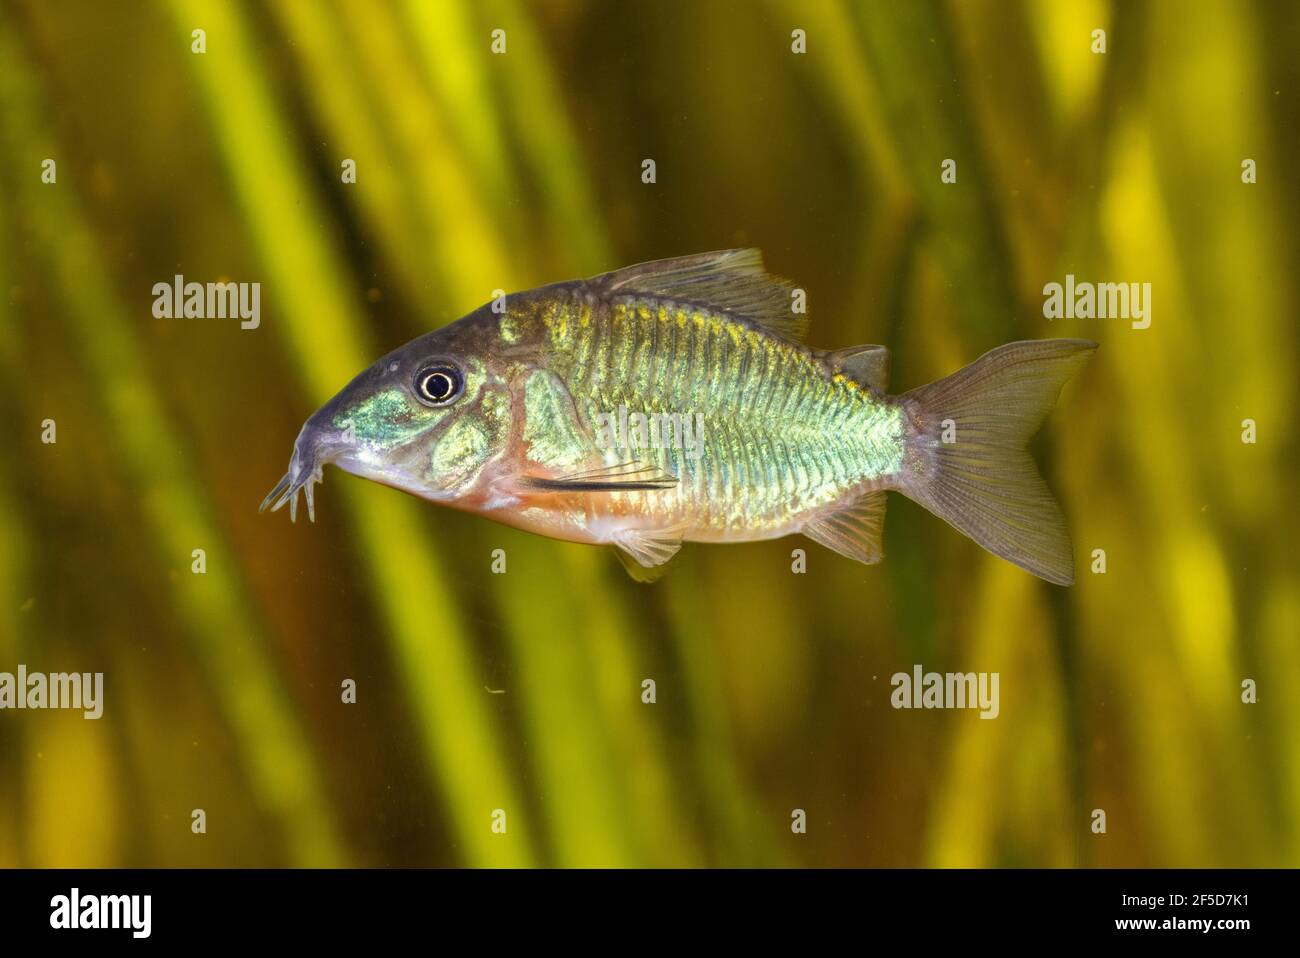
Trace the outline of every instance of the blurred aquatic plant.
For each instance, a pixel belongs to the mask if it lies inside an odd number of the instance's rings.
[[[220,556],[223,537],[210,518],[203,486],[181,455],[167,415],[135,350],[133,325],[126,309],[120,306],[89,229],[82,219],[71,191],[42,190],[42,182],[11,167],[7,171],[20,186],[17,199],[25,204],[36,261],[50,275],[68,339],[79,347],[74,362],[86,372],[100,401],[116,454],[140,496],[163,570],[187,561],[196,542]],[[310,749],[274,680],[274,672],[255,638],[259,629],[245,605],[239,580],[226,564],[216,560],[203,578],[179,576],[175,603],[198,656],[208,672],[226,720],[237,730],[245,749],[253,795],[278,817],[292,859],[303,864],[337,864],[341,859],[328,805],[322,802]],[[4,154],[12,160],[51,156],[59,153],[39,125],[40,103],[7,23],[0,20],[0,58],[4,63]],[[41,814],[42,801],[25,806],[30,819]],[[12,364],[5,373],[12,382],[18,377]]]
[[[0,417],[15,437],[0,460],[0,671],[19,661],[107,671],[109,712],[100,723],[30,714],[0,722],[0,863],[20,864],[1109,865],[1295,864],[1300,858],[1300,589],[1293,540],[1294,401],[1297,197],[1281,174],[1300,137],[1295,12],[1263,3],[619,3],[424,2],[45,4],[0,4],[0,168],[13,188],[0,198],[0,364],[7,381]],[[651,258],[750,244],[809,291],[815,346],[881,341],[893,349],[895,391],[939,377],[1006,339],[1073,334],[1102,340],[1097,362],[1044,428],[1045,469],[1071,520],[1081,570],[1104,548],[1108,570],[1056,591],[988,558],[900,498],[891,500],[884,566],[862,571],[798,540],[692,550],[657,587],[634,586],[601,551],[530,537],[340,477],[323,489],[316,528],[254,515],[306,414],[379,354],[504,292]],[[255,332],[152,318],[147,290],[178,273],[263,283],[263,324]],[[927,669],[1000,671],[1004,702],[997,721],[889,709],[890,676],[921,661]],[[1066,275],[1153,283],[1152,328],[1042,318],[1042,285]],[[57,446],[42,449],[37,425],[51,414],[61,423]],[[210,834],[190,834],[191,808],[209,810]],[[790,574],[793,547],[809,550],[809,574]],[[1259,184],[1240,182],[1242,158],[1259,162]],[[1108,834],[1090,833],[1092,809],[1108,810]],[[207,548],[208,572],[188,572],[195,546]],[[342,679],[358,681],[357,705],[340,703]],[[40,182],[44,158],[58,159],[58,184]],[[1239,441],[1244,418],[1259,423],[1259,443]],[[1243,680],[1259,683],[1258,705],[1241,703]],[[656,159],[658,183],[640,181],[643,158]],[[808,813],[808,834],[791,832],[794,809]],[[509,557],[505,576],[489,571],[496,548]],[[791,52],[793,29],[806,31],[807,54]]]

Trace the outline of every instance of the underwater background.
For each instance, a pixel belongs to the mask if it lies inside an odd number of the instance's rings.
[[[0,0],[0,670],[104,672],[103,718],[62,711],[0,712],[0,866],[358,865],[761,866],[1300,866],[1300,584],[1295,503],[1300,102],[1300,5],[1216,0],[815,2],[46,2]],[[933,381],[1011,339],[1078,335],[1101,343],[1032,446],[1073,532],[1078,582],[1055,588],[993,557],[902,496],[889,497],[882,564],[865,568],[801,538],[728,546],[692,546],[658,585],[634,584],[607,550],[540,539],[327,469],[314,524],[257,512],[305,418],[374,358],[507,292],[665,257],[738,246],[760,246],[770,269],[806,289],[813,346],[889,345],[894,392]],[[155,318],[153,286],[174,277],[261,283],[261,322]],[[891,675],[925,671],[999,673],[1000,714],[891,708]],[[1044,284],[1078,281],[1151,283],[1150,321],[1044,318]],[[792,549],[807,551],[807,573],[792,573]]]

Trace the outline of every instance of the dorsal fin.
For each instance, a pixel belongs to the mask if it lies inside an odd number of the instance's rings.
[[[807,314],[793,312],[795,285],[766,272],[759,249],[750,248],[718,251],[639,264],[594,277],[589,282],[603,285],[610,291],[632,292],[690,301],[745,317],[790,341],[801,342],[807,327]]]
[[[887,392],[890,366],[890,354],[885,346],[868,344],[844,348],[826,353],[824,359],[831,369],[841,373],[858,383],[870,387],[880,392]]]

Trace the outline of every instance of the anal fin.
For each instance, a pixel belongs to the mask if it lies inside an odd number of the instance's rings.
[[[867,564],[877,563],[883,558],[882,535],[886,498],[886,491],[881,490],[866,493],[849,506],[810,520],[801,530],[804,535],[846,557]]]

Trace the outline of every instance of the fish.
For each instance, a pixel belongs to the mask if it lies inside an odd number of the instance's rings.
[[[660,577],[685,543],[741,543],[800,534],[849,559],[870,565],[881,561],[886,494],[892,490],[912,499],[987,550],[1051,584],[1072,585],[1075,565],[1066,520],[1025,447],[1069,380],[1098,347],[1085,339],[1030,340],[1001,345],[949,376],[899,394],[888,394],[889,352],[883,345],[861,345],[825,351],[803,344],[808,320],[792,283],[768,273],[757,249],[735,249],[655,261],[498,298],[378,359],[308,418],[297,437],[287,472],[261,504],[261,510],[288,507],[295,522],[300,491],[314,522],[314,490],[325,464],[428,500],[554,539],[613,547],[633,577],[647,583]]]

